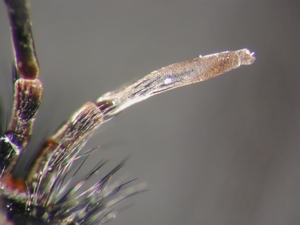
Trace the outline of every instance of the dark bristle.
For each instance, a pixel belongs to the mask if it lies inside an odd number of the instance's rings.
[[[20,79],[20,75],[15,65],[15,63],[12,63],[12,80],[13,88],[15,83],[18,79]],[[14,88],[13,89],[14,91]]]
[[[85,145],[99,127],[132,105],[169,90],[207,80],[234,69],[242,65],[251,65],[255,59],[254,54],[246,49],[216,53],[172,64],[156,70],[130,84],[100,96],[95,102],[89,101],[85,103],[78,109],[59,127],[55,133],[46,138],[41,146],[34,151],[30,149],[29,142],[33,134],[33,126],[42,100],[43,90],[42,81],[38,78],[40,70],[32,32],[32,22],[30,16],[29,0],[4,0],[10,25],[14,62],[12,69],[11,76],[13,87],[10,122],[4,123],[9,118],[4,116],[4,106],[0,98],[0,203],[3,204],[0,211],[0,223],[16,225],[97,225],[106,223],[115,217],[120,202],[147,189],[145,183],[135,184],[136,179],[132,179],[121,176],[116,178],[116,174],[127,162],[128,157],[102,175],[102,168],[108,161],[95,158],[98,163],[93,167],[89,165],[89,171],[81,175],[84,166],[91,155],[98,147],[83,153]],[[51,65],[51,59],[50,64],[53,71],[51,79],[59,84],[64,78],[55,70],[61,66]],[[75,85],[73,77],[68,77],[67,81],[71,83],[76,91],[89,91],[85,85]],[[48,113],[61,110],[55,98],[55,105]],[[44,118],[41,122],[44,127],[53,122]],[[111,66],[117,65],[119,61],[114,59]],[[28,158],[27,162],[22,162],[21,157]],[[149,160],[157,166],[151,155]],[[152,113],[157,113],[155,108],[151,108]],[[172,144],[170,140],[164,138],[164,141]],[[172,185],[177,188],[178,180]],[[76,22],[77,27],[81,27],[81,23]],[[59,60],[66,59],[58,55]],[[90,73],[86,69],[82,74]],[[97,180],[90,184],[96,176]],[[83,56],[79,51],[77,56]],[[70,97],[76,99],[75,94]],[[71,107],[67,102],[66,107]],[[142,130],[148,125],[143,125]],[[106,51],[100,54],[106,55]]]

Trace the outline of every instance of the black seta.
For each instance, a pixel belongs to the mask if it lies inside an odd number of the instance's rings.
[[[0,177],[2,210],[0,216],[0,224],[24,225],[59,224],[63,225],[82,224],[103,224],[115,217],[116,207],[119,202],[133,195],[146,190],[146,184],[133,184],[131,180],[111,180],[113,175],[124,166],[126,159],[120,163],[106,175],[84,191],[78,192],[87,180],[104,166],[106,161],[102,160],[84,177],[75,186],[66,178],[74,176],[93,151],[81,153],[81,150],[97,128],[117,115],[126,108],[152,96],[179,87],[207,80],[243,65],[251,65],[255,59],[252,53],[246,49],[224,52],[203,56],[190,60],[173,64],[152,72],[134,83],[103,95],[94,102],[87,102],[80,108],[51,136],[37,150],[33,161],[26,166],[26,174],[21,176],[15,172],[18,161],[26,148],[32,134],[32,129],[37,112],[42,99],[43,86],[39,78],[40,69],[34,45],[30,15],[29,2],[24,0],[4,0],[10,24],[14,53],[14,100],[11,118],[6,130],[0,135]]]

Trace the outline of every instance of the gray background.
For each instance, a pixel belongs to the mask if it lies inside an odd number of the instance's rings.
[[[40,140],[51,134],[59,124],[86,101],[95,100],[102,94],[145,75],[156,69],[169,64],[207,54],[228,50],[234,50],[246,47],[256,52],[256,62],[251,66],[244,67],[212,80],[176,90],[154,97],[127,110],[99,130],[86,149],[101,145],[103,150],[93,156],[93,161],[85,166],[92,165],[102,158],[110,158],[107,171],[126,156],[131,155],[127,165],[119,172],[148,183],[149,191],[124,201],[126,210],[120,210],[118,216],[111,224],[175,225],[246,224],[300,224],[300,150],[300,89],[300,60],[300,9],[298,1],[244,1],[240,0],[212,1],[112,1],[62,0],[42,1],[31,1],[35,40],[41,68],[41,78],[45,89],[43,101],[34,130],[35,135],[30,148],[34,148]],[[9,85],[10,80],[11,52],[9,30],[3,2],[0,6],[0,36],[1,92],[7,108],[11,102]]]

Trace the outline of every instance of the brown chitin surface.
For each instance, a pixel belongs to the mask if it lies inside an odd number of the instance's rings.
[[[62,161],[68,159],[68,155],[72,154],[72,151],[77,150],[77,147],[85,141],[97,126],[103,122],[103,115],[102,113],[95,104],[91,102],[87,102],[76,112],[73,115],[55,134],[46,141],[32,165],[29,173],[26,179],[27,184],[40,179],[39,174],[44,171],[42,176],[44,177],[53,170],[56,166],[61,165]]]
[[[18,79],[15,83],[13,110],[12,116],[9,128],[1,138],[2,140],[1,155],[4,157],[1,159],[2,167],[3,171],[2,176],[9,173],[12,169],[18,159],[20,155],[27,145],[31,137],[33,125],[37,111],[41,102],[42,96],[42,90],[43,90],[41,82],[37,79],[32,80],[24,79]]]
[[[13,41],[15,60],[17,70],[21,77],[29,79],[36,79],[39,75],[39,67],[38,60],[36,55],[33,37],[32,32],[32,23],[29,14],[29,5],[28,1],[20,0],[5,0],[6,8],[7,6],[7,11],[10,22],[11,32]]]
[[[192,60],[176,63],[162,68],[151,73],[143,78],[128,86],[126,86],[120,89],[106,94],[100,97],[96,102],[111,101],[114,103],[115,107],[109,114],[111,116],[120,112],[131,105],[157,94],[179,87],[207,80],[243,65],[249,65],[254,62],[255,58],[249,50],[245,49],[234,51],[228,51],[199,57]]]
[[[1,171],[1,184],[9,190],[24,191],[25,186],[19,178],[13,177],[12,172],[13,168],[22,152],[26,147],[31,137],[34,120],[41,101],[43,89],[40,81],[36,79],[39,75],[39,69],[38,60],[36,55],[33,37],[31,28],[32,24],[29,14],[29,2],[22,0],[4,0],[7,9],[7,13],[9,18],[14,52],[16,73],[16,80],[14,84],[14,94],[13,111],[10,124],[8,130],[0,137],[0,159],[1,163],[0,167]]]
[[[51,175],[46,179],[45,177],[58,165],[61,166],[62,160],[68,159],[69,154],[73,151],[77,149],[80,144],[84,142],[96,127],[114,116],[126,108],[135,103],[143,100],[156,94],[182,86],[206,80],[236,68],[242,65],[250,65],[255,59],[252,53],[246,49],[241,49],[243,50],[222,52],[201,57],[191,60],[173,64],[162,68],[153,72],[134,83],[113,92],[109,92],[98,99],[96,103],[88,102],[73,115],[70,120],[65,123],[44,145],[35,160],[26,179],[27,182],[48,180]],[[40,175],[43,170],[44,172]]]
[[[196,65],[190,64],[189,66],[193,68],[201,68],[203,69],[199,71],[199,74],[195,76],[197,77],[191,79],[191,83],[193,83],[197,83],[197,82],[206,80],[214,77],[229,71],[233,69],[237,68],[242,65],[249,65],[253,63],[255,59],[249,51],[245,49],[241,49],[243,50],[234,51],[220,52],[222,53],[213,54],[202,57],[198,57],[200,58],[194,59]],[[185,84],[187,85],[190,84],[190,83]]]
[[[43,90],[41,82],[37,79],[32,80],[24,79],[20,79],[15,82],[15,94],[14,98],[15,100],[14,104],[14,108],[9,130],[18,134],[24,138],[31,135],[33,122],[41,102],[42,96],[42,92]],[[24,148],[26,145],[26,143],[22,143],[20,147]]]

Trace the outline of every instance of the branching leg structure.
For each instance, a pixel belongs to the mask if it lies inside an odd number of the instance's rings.
[[[22,224],[102,224],[115,217],[115,205],[122,200],[145,189],[145,185],[126,186],[131,182],[121,181],[111,182],[111,176],[124,165],[125,160],[115,167],[111,172],[101,179],[87,190],[79,193],[78,189],[84,184],[86,180],[101,168],[106,163],[101,161],[74,187],[64,180],[71,172],[71,167],[83,165],[79,161],[84,161],[89,154],[79,154],[80,150],[92,135],[93,131],[128,107],[152,96],[175,88],[203,81],[212,78],[243,65],[251,65],[255,59],[252,53],[246,49],[234,51],[229,51],[203,56],[190,60],[173,64],[152,72],[134,83],[115,91],[104,94],[95,102],[87,102],[79,109],[43,144],[41,148],[36,150],[36,155],[30,164],[25,174],[21,176],[14,171],[20,157],[26,148],[32,134],[32,129],[36,114],[41,102],[43,90],[42,84],[38,78],[40,70],[35,50],[29,13],[29,3],[24,0],[4,0],[10,22],[14,53],[15,70],[14,75],[14,99],[11,119],[6,131],[0,137],[0,167],[1,201],[4,206],[2,212],[6,222],[17,225]]]

